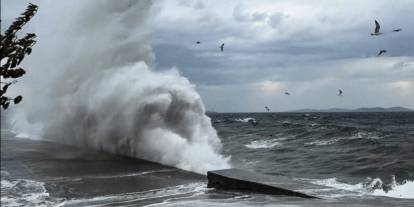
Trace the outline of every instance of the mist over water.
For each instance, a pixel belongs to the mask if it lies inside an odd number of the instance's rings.
[[[220,155],[221,143],[205,112],[201,98],[187,78],[182,77],[176,69],[164,72],[155,72],[151,70],[151,63],[155,60],[151,50],[150,37],[151,33],[149,18],[151,14],[151,1],[104,1],[83,1],[59,2],[47,1],[39,2],[39,12],[36,17],[43,20],[43,26],[37,25],[35,17],[33,30],[38,36],[38,42],[32,54],[25,64],[29,70],[21,87],[15,89],[22,91],[25,98],[24,103],[19,106],[13,118],[16,131],[37,135],[42,138],[73,145],[103,150],[153,161],[204,174],[208,170],[229,168],[228,159]],[[51,23],[45,27],[44,21]]]

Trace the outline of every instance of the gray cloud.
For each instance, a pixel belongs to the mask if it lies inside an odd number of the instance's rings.
[[[179,5],[187,7],[194,9],[204,9],[205,7],[204,3],[202,1],[198,0],[181,0],[179,3]]]
[[[153,27],[152,44],[155,56],[154,65],[160,70],[175,67],[195,84],[208,108],[220,111],[247,111],[262,110],[262,105],[269,105],[278,110],[288,110],[298,108],[314,108],[376,106],[395,106],[399,105],[414,108],[414,49],[412,20],[414,2],[406,0],[391,2],[384,0],[352,1],[336,2],[323,0],[315,2],[283,0],[273,1],[264,0],[251,2],[234,0],[224,1],[215,0],[203,1],[178,0],[155,2],[157,9],[151,23]],[[4,23],[9,21],[26,6],[11,0],[3,2],[3,6],[10,5],[9,9],[3,9]],[[379,19],[384,35],[376,37],[369,36],[374,26],[374,19]],[[338,101],[336,96],[326,95],[336,93],[337,88],[344,88],[347,97]],[[293,96],[287,99],[279,94],[284,90],[293,91],[301,96]],[[382,57],[375,57],[380,49],[386,49],[387,53]],[[225,43],[225,53],[219,52],[218,45]],[[396,33],[390,31],[401,27],[403,31]],[[194,41],[201,41],[201,45],[196,45]]]
[[[277,104],[273,104],[274,109],[283,110],[302,108],[311,108],[377,106],[389,106],[400,105],[414,108],[414,98],[409,97],[414,89],[414,68],[409,66],[414,58],[414,41],[411,40],[414,30],[410,25],[414,16],[410,9],[414,4],[408,0],[391,3],[386,1],[348,1],[340,4],[329,1],[311,2],[278,0],[280,1],[257,1],[253,3],[237,1],[228,1],[224,8],[217,6],[215,0],[205,4],[207,10],[185,14],[170,12],[171,16],[181,20],[168,21],[169,27],[156,26],[154,48],[158,64],[163,67],[176,66],[186,76],[196,84],[207,106],[219,111],[241,111],[262,110],[262,105],[271,105],[276,97]],[[261,84],[268,84],[278,95],[284,90],[296,91],[301,96],[295,96],[288,101],[282,96],[267,93]],[[380,21],[385,35],[377,37],[370,36],[374,26],[374,18]],[[349,97],[339,102],[334,95],[338,88],[344,88]],[[225,42],[225,54],[217,54],[217,46],[221,42]],[[195,39],[203,39],[201,49],[189,43]],[[380,49],[388,50],[384,57],[375,57]],[[214,22],[198,22],[184,18],[196,20],[214,18]],[[396,28],[403,28],[403,32],[395,33],[390,31]],[[156,22],[162,25],[165,19],[159,17]],[[171,54],[167,48],[175,48],[177,53]]]

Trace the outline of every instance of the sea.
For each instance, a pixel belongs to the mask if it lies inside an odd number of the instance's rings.
[[[215,114],[211,115],[214,124],[224,145],[223,153],[231,155],[233,164],[239,168],[252,170],[271,175],[284,175],[309,180],[309,182],[333,187],[351,191],[357,195],[375,195],[402,198],[409,197],[414,199],[414,113],[405,113],[395,112],[391,113],[275,113]],[[340,197],[341,195],[331,195]]]
[[[230,158],[231,165],[236,168],[272,175],[281,175],[319,185],[326,186],[326,190],[321,190],[316,193],[324,199],[309,199],[273,196],[242,192],[232,192],[209,189],[203,181],[140,194],[117,195],[117,198],[93,198],[86,201],[63,201],[56,198],[51,198],[43,184],[34,180],[16,179],[2,168],[1,193],[2,206],[141,206],[230,206],[392,206],[414,206],[414,112],[392,112],[370,113],[355,112],[341,113],[212,113],[208,114],[223,144],[221,153]],[[145,204],[133,202],[138,200],[153,199],[155,195],[158,199]]]

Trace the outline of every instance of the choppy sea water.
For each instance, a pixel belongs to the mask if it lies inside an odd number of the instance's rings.
[[[224,154],[231,155],[234,166],[241,168],[258,171],[266,174],[285,175],[307,180],[314,183],[352,191],[357,195],[378,195],[399,198],[414,198],[414,113],[258,113],[254,114],[214,114],[210,115],[224,145]],[[256,121],[258,125],[252,125],[250,120]]]
[[[231,157],[231,162],[234,167],[250,170],[272,175],[283,175],[336,189],[318,192],[325,200],[311,200],[288,197],[281,197],[233,192],[227,192],[206,188],[206,183],[202,182],[157,189],[145,192],[112,195],[81,199],[52,198],[45,187],[44,183],[32,180],[15,178],[2,168],[1,177],[1,206],[100,206],[104,205],[125,206],[350,206],[414,206],[414,113],[267,113],[233,114],[209,114],[223,144],[223,154]]]

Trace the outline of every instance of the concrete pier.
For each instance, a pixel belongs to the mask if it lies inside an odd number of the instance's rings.
[[[227,170],[210,171],[207,173],[208,181],[208,187],[225,190],[231,190],[248,192],[255,193],[261,193],[275,195],[292,196],[306,198],[319,198],[311,192],[320,189],[327,189],[325,187],[304,182],[287,177],[281,176],[276,176],[266,175],[248,171],[237,169],[225,169]]]

